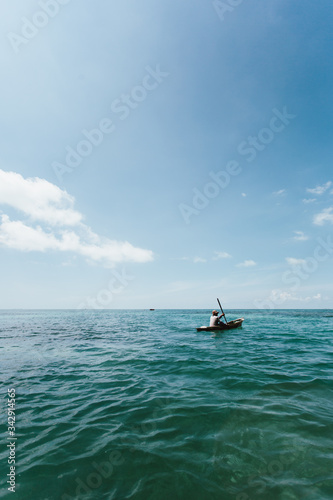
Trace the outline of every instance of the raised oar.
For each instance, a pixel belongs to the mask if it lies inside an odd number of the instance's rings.
[[[223,310],[219,299],[217,297],[217,300],[223,315],[224,315],[224,318],[227,325],[228,323],[226,317]]]

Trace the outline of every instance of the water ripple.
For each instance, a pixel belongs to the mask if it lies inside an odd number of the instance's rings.
[[[2,365],[1,380],[4,407],[7,388],[14,385],[17,393],[18,481],[17,499],[66,500],[75,498],[113,500],[133,499],[140,500],[186,499],[203,500],[327,500],[333,498],[332,471],[333,452],[332,311],[236,311],[228,316],[246,317],[243,329],[216,335],[196,332],[195,326],[206,323],[209,311],[99,311],[2,311],[1,344]],[[0,450],[0,459],[6,462],[6,451]],[[0,498],[7,497],[2,488]]]

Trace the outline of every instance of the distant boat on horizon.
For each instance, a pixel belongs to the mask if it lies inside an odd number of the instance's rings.
[[[156,310],[152,308],[148,310],[153,311]]]

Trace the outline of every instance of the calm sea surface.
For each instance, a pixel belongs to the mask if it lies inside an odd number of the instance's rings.
[[[115,311],[0,311],[1,408],[0,473],[0,497],[18,500],[124,499],[147,500],[297,500],[333,500],[333,407],[332,360],[333,314],[332,310],[226,311],[228,320],[245,317],[243,328],[217,334],[196,332],[195,327],[209,323],[210,311],[197,310]],[[7,423],[7,389],[15,388],[16,398],[15,449],[16,494],[7,491],[9,446]]]

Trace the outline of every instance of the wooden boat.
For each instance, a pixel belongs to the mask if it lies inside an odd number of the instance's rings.
[[[244,320],[244,318],[240,318],[232,321],[230,321],[226,324],[222,323],[218,326],[209,327],[203,326],[196,329],[198,331],[204,331],[208,332],[221,331],[233,329],[240,327],[241,327]]]

